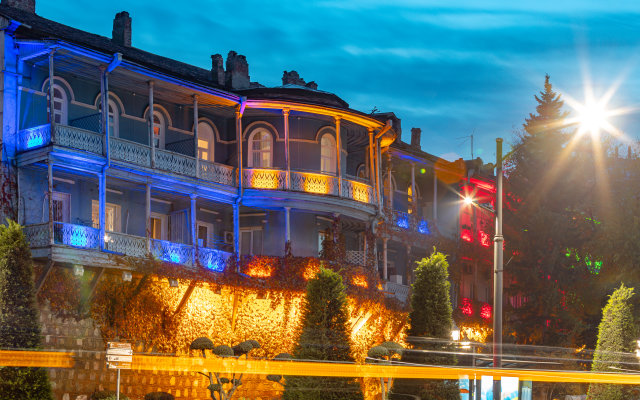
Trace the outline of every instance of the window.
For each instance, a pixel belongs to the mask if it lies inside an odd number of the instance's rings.
[[[70,222],[70,194],[66,193],[56,192],[52,192],[53,208],[53,222],[62,222],[66,223]]]
[[[198,156],[200,159],[212,162],[214,161],[214,133],[211,125],[205,122],[199,122],[198,125]]]
[[[409,214],[413,213],[414,207],[414,199],[413,195],[412,188],[410,185],[407,190],[408,211]]]
[[[319,256],[323,249],[323,243],[327,237],[328,236],[328,232],[326,230],[324,231],[319,231],[318,234],[318,250]]]
[[[368,178],[368,172],[367,168],[365,164],[360,164],[357,169],[356,172],[356,176],[359,178],[365,179]]]
[[[321,172],[331,174],[335,174],[337,169],[336,146],[336,142],[332,134],[327,133],[322,136],[321,141]]]
[[[49,101],[47,105],[47,109],[49,117],[49,121],[59,124],[67,125],[68,121],[68,116],[67,112],[68,106],[67,95],[65,91],[60,85],[54,84],[53,87],[53,118],[51,118],[50,105]]]
[[[105,230],[112,232],[121,232],[121,208],[118,204],[107,203],[105,206]],[[99,202],[95,200],[92,200],[92,221],[93,227],[98,229],[100,225],[99,220]]]
[[[115,102],[111,98],[108,102],[109,108],[108,123],[109,135],[112,137],[119,137],[119,112]],[[99,106],[99,110],[102,111],[102,106],[100,102]]]
[[[151,213],[150,222],[150,235],[151,239],[166,240],[167,235],[167,216],[165,215],[155,213]]]
[[[261,227],[253,227],[249,228],[240,228],[240,251],[241,255],[262,255],[263,235],[263,231]]]
[[[200,221],[197,221],[197,230],[196,234],[197,238],[197,246],[204,247],[213,248],[214,243],[213,242],[213,225],[214,224]]]
[[[165,121],[163,115],[158,111],[154,111],[153,116],[153,122],[154,120],[153,129],[153,145],[157,148],[164,149],[165,143]]]
[[[248,168],[272,168],[272,148],[273,140],[271,135],[265,128],[257,128],[252,132],[248,143],[249,147]]]

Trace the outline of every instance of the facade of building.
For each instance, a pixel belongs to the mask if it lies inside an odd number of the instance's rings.
[[[415,261],[428,255],[436,245],[455,253],[460,246],[473,246],[481,251],[452,254],[452,264],[465,266],[461,274],[452,274],[456,307],[465,299],[490,303],[484,250],[488,232],[482,228],[487,215],[461,207],[459,191],[473,191],[491,200],[491,177],[481,177],[420,150],[420,129],[411,130],[411,143],[402,142],[400,120],[392,113],[366,114],[353,109],[337,95],[319,90],[314,82],[307,83],[293,71],[284,73],[282,86],[268,88],[250,80],[248,60],[232,51],[226,59],[214,54],[210,71],[136,49],[131,42],[131,19],[125,11],[114,18],[112,38],[97,36],[37,16],[33,0],[3,0],[0,10],[1,39],[2,157],[3,172],[2,213],[21,222],[42,273],[35,279],[39,291],[53,269],[60,268],[93,272],[92,291],[104,274],[122,273],[123,279],[132,279],[127,265],[115,263],[113,255],[145,257],[149,254],[178,268],[200,267],[219,272],[235,266],[227,260],[253,256],[284,256],[287,242],[296,257],[318,257],[327,234],[338,223],[344,242],[346,264],[377,269],[385,295],[406,303]]]

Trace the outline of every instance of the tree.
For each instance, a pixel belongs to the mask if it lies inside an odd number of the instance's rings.
[[[207,351],[216,356],[224,358],[229,357],[240,357],[245,356],[248,360],[248,354],[254,349],[260,348],[260,344],[254,340],[249,340],[242,342],[235,346],[231,347],[224,345],[214,346],[213,342],[208,338],[204,337],[199,337],[190,344],[190,350],[200,351],[203,358],[207,358]],[[228,400],[231,399],[236,390],[242,383],[242,378],[243,374],[240,374],[237,379],[235,373],[230,377],[224,377],[218,372],[207,372],[209,373],[198,372],[208,378],[210,383],[208,387],[212,400]],[[216,393],[219,398],[216,399]]]
[[[592,365],[592,371],[613,372],[618,368],[626,369],[637,363],[634,352],[637,336],[637,330],[635,324],[631,299],[634,294],[634,289],[626,287],[622,284],[610,297],[602,312],[602,319],[599,326],[597,344]],[[590,384],[588,398],[592,400],[621,400],[633,397],[623,385],[603,384]]]
[[[388,341],[373,347],[368,351],[367,358],[367,362],[379,364],[390,365],[397,360],[399,361],[404,349],[400,344]],[[387,382],[385,386],[385,378],[380,377],[381,393],[382,400],[386,400],[388,397],[390,389],[393,383],[393,378],[387,378]]]
[[[517,138],[506,164],[504,223],[505,227],[505,270],[508,296],[517,296],[525,302],[515,310],[506,302],[505,327],[515,333],[518,343],[541,344],[556,346],[570,346],[583,344],[585,332],[594,328],[588,325],[588,311],[583,300],[590,289],[592,275],[582,259],[582,250],[593,234],[595,228],[591,218],[592,197],[595,190],[595,166],[593,153],[587,143],[590,139],[586,136],[574,141],[566,125],[567,112],[563,111],[564,103],[560,95],[554,92],[548,74],[545,78],[544,90],[535,99],[538,103],[535,114],[530,114]],[[580,262],[575,261],[574,249],[580,254]]]
[[[454,365],[456,361],[455,357],[446,352],[451,348],[448,344],[453,323],[452,316],[452,308],[449,295],[450,286],[448,270],[449,266],[445,255],[435,251],[427,258],[421,260],[417,264],[410,302],[409,325],[407,342],[417,351],[403,350],[402,361],[409,363],[439,365]],[[419,380],[397,379],[388,398],[395,400],[410,399],[412,395],[424,400],[459,400],[459,391],[457,382],[442,380]]]
[[[345,362],[353,362],[349,331],[347,326],[348,316],[346,292],[341,276],[337,273],[322,267],[315,277],[308,281],[305,300],[302,307],[301,331],[293,355],[298,360],[315,360]],[[363,400],[363,394],[359,385],[353,378],[337,378],[289,376],[286,380],[283,400]]]
[[[38,313],[35,301],[35,291],[33,281],[33,270],[30,251],[21,227],[13,221],[8,221],[7,225],[0,225],[0,348],[27,349],[40,348],[40,330]],[[0,400],[8,400],[19,399],[32,400],[52,399],[52,394],[46,369],[41,368],[26,368],[0,367]]]

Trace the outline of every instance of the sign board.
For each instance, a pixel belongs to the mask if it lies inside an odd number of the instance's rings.
[[[107,362],[122,362],[131,363],[132,361],[132,356],[130,355],[115,355],[107,354]]]
[[[112,342],[108,342],[106,351],[107,365],[109,369],[131,369],[132,357],[133,353],[130,343]]]
[[[107,365],[109,369],[131,369],[131,363],[117,362],[108,362]]]

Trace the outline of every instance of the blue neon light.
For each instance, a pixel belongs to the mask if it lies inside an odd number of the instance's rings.
[[[397,226],[404,229],[409,229],[409,219],[408,215],[404,214],[400,214],[397,218],[396,223]]]
[[[418,232],[422,234],[430,234],[430,230],[429,229],[427,220],[421,219],[418,225]]]
[[[97,231],[93,228],[75,225],[65,224],[62,229],[63,235],[62,242],[67,245],[82,248],[92,248],[97,247]]]
[[[43,145],[44,141],[42,136],[30,136],[27,141],[27,148],[29,149],[35,147],[37,147]]]
[[[169,261],[176,263],[180,263],[180,255],[178,252],[174,251],[170,251],[169,256]]]

